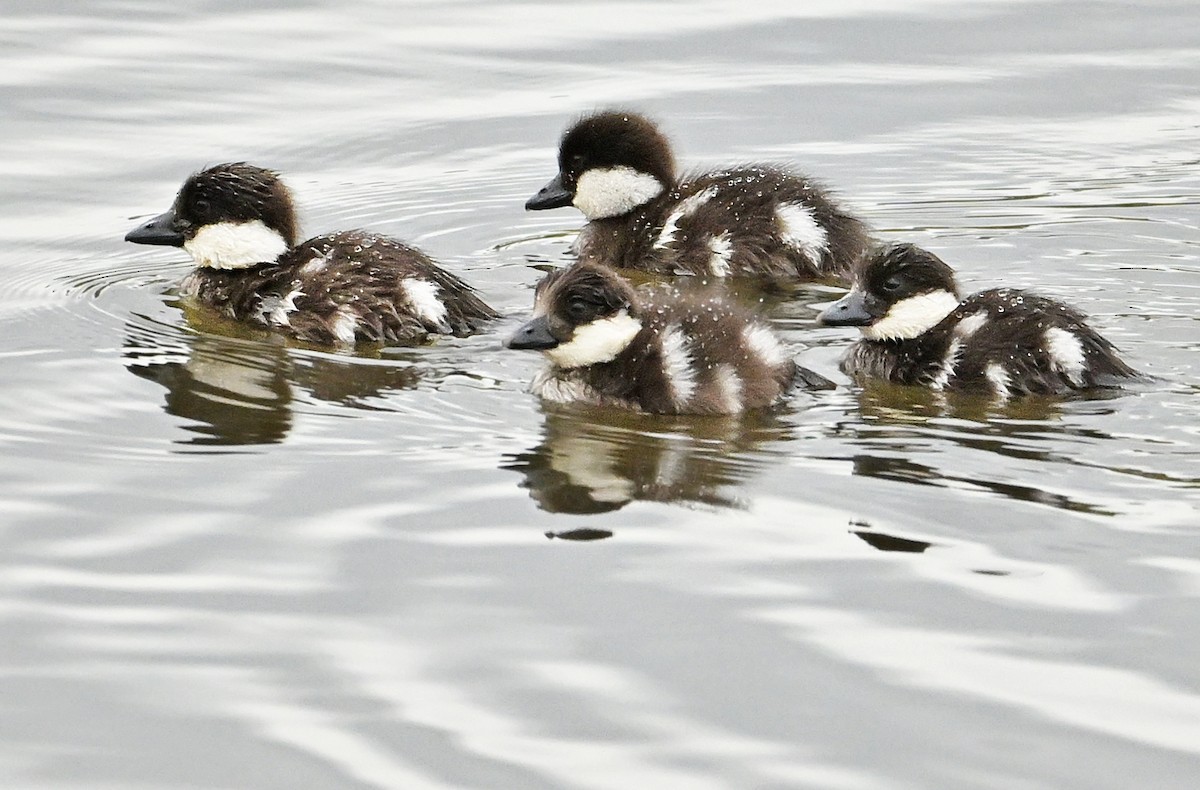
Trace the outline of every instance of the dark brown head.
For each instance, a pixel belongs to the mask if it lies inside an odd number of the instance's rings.
[[[170,210],[129,232],[124,239],[136,243],[184,247],[199,265],[217,268],[241,268],[273,260],[296,244],[298,231],[294,204],[290,191],[273,171],[240,162],[217,165],[193,174],[182,186]]]
[[[953,270],[933,253],[911,244],[898,244],[882,248],[862,260],[855,269],[853,289],[848,294],[825,310],[818,319],[820,323],[832,326],[859,326],[864,336],[873,340],[895,340],[910,339],[926,332],[953,311],[960,301]]]
[[[580,367],[610,361],[625,349],[642,328],[633,289],[623,278],[608,269],[590,264],[576,264],[548,274],[537,286],[533,318],[516,332],[507,342],[508,348],[542,350],[556,366],[566,368]]]
[[[669,142],[653,122],[640,114],[625,111],[609,110],[582,117],[566,131],[560,143],[558,162],[560,172],[525,205],[530,211],[574,205],[590,220],[623,215],[655,198],[675,182],[675,165]]]

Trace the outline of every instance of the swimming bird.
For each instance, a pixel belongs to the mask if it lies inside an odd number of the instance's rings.
[[[536,286],[534,316],[507,341],[510,348],[542,350],[549,364],[533,381],[532,391],[550,401],[608,405],[661,414],[734,414],[779,403],[793,384],[798,370],[786,348],[766,324],[718,294],[689,295],[664,287],[644,295],[610,269],[595,264],[579,263],[551,272]]]
[[[1001,399],[1033,394],[1059,394],[1099,387],[1114,387],[1139,374],[1118,357],[1115,347],[1087,324],[1085,316],[1067,304],[1022,290],[1006,288],[985,290],[961,300],[953,270],[933,253],[911,244],[897,244],[882,248],[857,266],[852,291],[821,313],[819,322],[828,326],[859,326],[862,336],[840,363],[843,371],[857,380],[879,379],[945,390],[988,393]]]
[[[580,117],[563,135],[558,150],[558,174],[525,204],[527,210],[543,210],[573,205],[589,220],[574,246],[580,260],[617,268],[708,277],[749,277],[774,286],[828,277],[843,278],[868,245],[866,225],[839,206],[822,185],[808,177],[773,165],[745,165],[678,176],[670,142],[654,122],[637,112],[606,110]]]
[[[278,331],[309,343],[346,347],[361,343],[413,344],[439,334],[466,336],[499,315],[459,278],[439,267],[422,251],[393,238],[363,230],[352,230],[320,235],[298,244],[298,223],[292,195],[276,172],[242,162],[215,165],[188,177],[170,209],[129,232],[124,239],[134,243],[183,247],[198,267],[180,283],[181,293],[234,319]]]

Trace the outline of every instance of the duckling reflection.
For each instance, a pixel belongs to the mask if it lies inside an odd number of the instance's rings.
[[[861,454],[853,456],[853,474],[862,476],[934,487],[972,488],[1012,500],[1035,503],[1070,512],[1107,516],[1118,515],[1114,510],[1066,495],[1031,486],[952,473],[946,469],[919,463],[905,458],[883,455]],[[1003,442],[994,440],[986,444],[988,450],[1001,450],[1001,454],[1017,456],[1026,455],[1050,463],[1042,454],[1033,452],[1003,452]]]
[[[293,419],[292,403],[298,388],[321,400],[362,407],[367,399],[386,391],[415,387],[421,375],[416,367],[374,364],[358,364],[322,355],[297,355],[278,342],[248,342],[202,334],[181,338],[169,348],[162,337],[136,327],[126,340],[124,355],[128,370],[138,377],[159,383],[167,390],[164,411],[189,421],[185,428],[192,436],[180,443],[198,445],[256,445],[282,442],[291,430]]]
[[[1112,434],[1063,419],[1066,405],[1062,398],[1030,396],[1016,401],[1000,403],[977,395],[933,392],[927,389],[876,381],[866,383],[857,395],[859,417],[835,430],[858,449],[850,458],[855,475],[916,485],[984,491],[1011,500],[1035,503],[1066,511],[1107,516],[1118,515],[1109,506],[1031,485],[1013,483],[1008,472],[1013,464],[1033,464],[1042,471],[1083,466],[1105,468],[1104,463],[1077,456],[1075,448],[1111,442]],[[1083,407],[1096,416],[1115,411],[1107,402],[1119,396],[1115,391],[1087,393],[1070,402],[1076,412]],[[995,462],[971,467],[942,463],[948,459],[962,459],[965,453]],[[1070,442],[1047,441],[1048,437],[1067,438]]]
[[[1056,420],[1061,418],[1063,399],[1058,397],[1032,395],[1021,399],[1000,401],[987,396],[971,393],[944,392],[878,380],[863,382],[857,396],[859,414],[871,423],[922,424],[930,417],[948,417],[986,423],[996,418],[1006,418],[1026,420]],[[1079,399],[1100,399],[1117,397],[1120,391],[1101,390],[1075,397]]]
[[[142,338],[127,337],[124,354],[127,368],[136,376],[158,383],[166,389],[164,409],[167,413],[190,421],[184,428],[193,436],[185,444],[212,445],[268,444],[281,442],[290,431],[292,423],[292,393],[287,374],[286,351],[281,347],[227,341],[201,335],[171,348],[162,347],[162,338],[153,337],[148,344]]]
[[[552,530],[544,532],[546,539],[555,539],[579,542],[589,542],[607,539],[612,537],[614,533],[610,530],[591,528],[573,528],[575,529],[561,530],[558,531]]]
[[[875,549],[886,552],[923,553],[934,545],[929,542],[900,536],[874,530],[867,524],[856,525],[850,532]]]
[[[721,417],[665,420],[612,409],[612,420],[596,420],[595,411],[572,405],[546,405],[542,442],[528,451],[513,456],[501,467],[521,473],[525,478],[522,484],[542,510],[555,513],[592,514],[615,511],[636,500],[683,503],[714,508],[745,508],[736,490],[755,470],[755,463],[747,455],[764,442],[786,436],[786,430],[768,412],[741,418]]]

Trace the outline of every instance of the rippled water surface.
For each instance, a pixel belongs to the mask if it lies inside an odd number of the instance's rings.
[[[0,18],[0,207],[0,786],[18,788],[1194,788],[1200,775],[1200,278],[1200,5],[1178,2],[509,3],[505,2],[7,2]],[[540,405],[523,390],[540,361],[499,344],[529,309],[540,270],[564,263],[581,216],[570,210],[525,214],[521,205],[552,173],[558,132],[578,112],[617,103],[660,117],[687,166],[759,159],[790,163],[825,180],[887,239],[918,241],[954,264],[969,290],[1002,284],[1034,288],[1079,305],[1152,381],[1116,397],[993,408],[889,388],[851,388],[835,367],[851,335],[813,323],[838,290],[816,284],[766,307],[802,361],[842,385],[743,421],[660,419]],[[297,348],[187,312],[171,291],[190,266],[179,250],[127,246],[121,236],[145,216],[165,210],[183,177],[202,165],[239,158],[283,170],[296,192],[308,234],[364,225],[414,242],[475,284],[507,317],[489,334],[355,356]]]

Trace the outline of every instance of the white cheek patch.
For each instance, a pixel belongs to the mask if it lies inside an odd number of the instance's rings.
[[[447,309],[440,296],[439,289],[435,283],[425,280],[413,278],[401,280],[401,288],[411,304],[415,314],[424,321],[440,326],[446,325]]]
[[[614,315],[576,327],[571,340],[543,352],[552,363],[561,368],[576,368],[611,361],[627,347],[642,328],[641,322],[623,310]]]
[[[650,201],[662,193],[665,188],[655,177],[626,166],[586,170],[578,179],[573,204],[590,220],[621,216]]]
[[[706,202],[717,194],[717,189],[714,185],[679,202],[674,210],[668,217],[663,226],[658,238],[654,244],[654,249],[665,249],[674,243],[676,234],[678,230],[678,224],[683,218],[692,214]]]
[[[777,212],[781,237],[785,243],[797,249],[814,265],[818,265],[828,248],[828,236],[826,231],[816,220],[811,207],[801,203],[784,203],[778,207]]]
[[[282,236],[259,220],[245,222],[223,222],[201,227],[192,238],[185,241],[183,246],[198,266],[219,269],[240,269],[274,261],[288,250],[288,245]]]
[[[1060,370],[1074,385],[1081,386],[1083,382],[1083,374],[1087,367],[1086,358],[1083,346],[1078,336],[1067,330],[1056,327],[1051,327],[1045,331],[1045,338],[1049,355]]]
[[[871,340],[898,340],[909,339],[919,336],[938,324],[958,306],[960,300],[954,294],[944,290],[938,290],[906,298],[893,304],[885,315],[872,325],[861,328],[862,335]]]
[[[682,406],[691,400],[696,390],[696,373],[691,355],[686,346],[686,336],[675,326],[666,329],[661,337],[664,370],[672,392],[672,397],[677,406]]]

